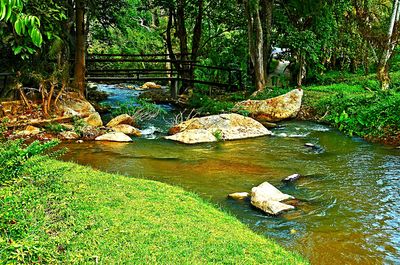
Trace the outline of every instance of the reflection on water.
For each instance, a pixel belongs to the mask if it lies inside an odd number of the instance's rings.
[[[359,140],[346,137],[324,126],[311,123],[290,122],[274,131],[275,136],[239,141],[189,146],[163,140],[135,139],[134,143],[125,144],[111,143],[68,144],[70,151],[65,158],[103,170],[135,177],[147,178],[181,186],[219,205],[236,216],[255,231],[275,239],[289,249],[298,251],[309,258],[315,264],[394,264],[400,262],[400,206],[398,202],[400,195],[400,150],[369,144]],[[232,192],[249,191],[252,187],[267,180],[282,190],[301,199],[298,209],[278,217],[268,216],[250,206],[249,202],[234,201],[225,197]],[[294,173],[299,173],[306,176],[293,184],[282,184],[281,179]],[[304,143],[314,143],[318,148],[306,148]]]

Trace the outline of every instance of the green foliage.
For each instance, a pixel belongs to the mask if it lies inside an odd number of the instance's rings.
[[[21,149],[8,150],[15,153],[14,158],[18,157],[26,162],[20,167],[19,174],[19,179],[24,181],[14,181],[12,185],[0,187],[0,263],[5,264],[20,264],[55,263],[57,254],[57,248],[61,246],[64,242],[57,242],[54,236],[62,229],[60,223],[65,222],[65,218],[72,215],[71,209],[67,209],[67,202],[68,198],[63,187],[60,182],[59,179],[65,171],[65,167],[61,166],[57,168],[49,168],[47,162],[49,160],[39,154],[28,158],[21,157]],[[35,153],[41,153],[40,148],[35,148]]]
[[[222,141],[223,139],[222,131],[221,130],[217,130],[213,132],[214,137],[219,141]]]
[[[12,25],[17,36],[23,37],[27,39],[37,47],[41,47],[43,40],[42,35],[40,31],[41,24],[39,19],[37,16],[26,14],[24,12],[24,4],[22,0],[3,0],[0,4],[0,21],[8,22]],[[12,48],[15,55],[21,54],[22,59],[27,59],[29,54],[33,54],[35,51],[35,49],[31,47],[27,43],[21,42],[16,41],[11,43],[14,43]]]
[[[150,102],[150,100],[146,99],[136,99],[136,98],[124,103],[119,103],[118,107],[112,110],[112,116],[115,117],[122,114],[128,114],[138,123],[151,119],[161,115],[164,115],[168,112],[160,106]]]
[[[58,133],[65,131],[67,129],[64,126],[58,123],[51,123],[47,125],[46,124],[45,128],[47,132]]]
[[[271,88],[267,88],[264,90],[251,97],[251,99],[258,100],[262,100],[271,98],[279,96],[287,93],[293,89],[294,88],[281,87],[277,87],[272,89]]]
[[[87,125],[85,121],[83,121],[85,120],[79,117],[75,117],[74,115],[73,120],[74,130],[78,135],[82,136],[82,132],[83,133],[85,128]]]
[[[188,104],[189,104],[190,108],[195,108],[199,114],[207,114],[205,115],[214,114],[218,114],[231,112],[234,106],[234,102],[224,101],[220,101],[213,99],[210,97],[204,94],[197,92],[195,92],[189,100]]]
[[[355,95],[347,93],[340,92],[328,96],[320,100],[316,105],[317,110],[321,116],[326,114],[323,119],[333,124],[342,131],[350,135],[357,135],[363,137],[373,137],[394,136],[400,134],[400,95],[397,93],[387,93],[359,94]]]
[[[57,152],[50,153],[49,151],[60,143],[56,140],[43,143],[36,141],[28,145],[24,144],[22,140],[17,140],[15,141],[8,141],[0,143],[0,186],[4,185],[19,178],[21,179],[27,176],[23,175],[24,170],[32,165],[32,161],[37,160],[37,158],[44,155],[47,156],[53,156],[59,153]]]
[[[9,120],[8,118],[3,118],[0,122],[0,143],[3,139],[4,141],[4,132],[6,132],[8,128],[6,125],[7,122],[8,124]]]

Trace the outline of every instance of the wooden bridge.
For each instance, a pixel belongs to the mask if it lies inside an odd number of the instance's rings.
[[[157,82],[163,84],[169,84],[174,90],[178,89],[180,83],[185,82],[194,85],[199,84],[207,86],[211,88],[216,87],[232,91],[237,90],[243,87],[243,82],[242,73],[240,69],[202,65],[194,61],[172,60],[168,54],[88,54],[86,61],[87,68],[86,77],[86,81],[101,82],[115,82],[119,83],[130,82],[141,83],[149,81]],[[195,74],[196,78],[187,78],[187,72],[195,70]],[[175,90],[173,94],[178,93]]]
[[[86,72],[86,80],[94,82],[121,83],[134,83],[139,84],[150,81],[170,86],[172,96],[178,95],[178,91],[183,82],[192,86],[199,85],[207,86],[211,94],[212,88],[220,88],[229,91],[235,91],[243,88],[243,78],[241,70],[233,68],[202,65],[195,61],[171,60],[169,54],[88,54],[86,60],[87,71]],[[15,73],[0,73],[0,95],[4,91],[10,79],[15,76]],[[194,69],[196,78],[187,78],[187,72]],[[176,57],[181,57],[178,53]]]

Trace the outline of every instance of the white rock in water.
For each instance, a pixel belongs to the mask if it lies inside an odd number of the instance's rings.
[[[141,131],[132,126],[125,124],[121,124],[111,128],[116,132],[121,132],[127,135],[135,136],[136,137],[140,137],[141,135]]]
[[[95,139],[97,141],[103,141],[120,142],[131,142],[133,141],[130,137],[123,133],[119,132],[112,132],[104,135],[100,136]]]
[[[284,211],[295,209],[295,207],[280,202],[289,199],[294,199],[294,197],[283,193],[275,187],[267,182],[265,182],[260,185],[252,189],[251,194],[251,201],[252,205],[260,209],[269,214],[277,215]]]
[[[112,119],[107,125],[107,127],[112,127],[110,128],[117,126],[121,124],[133,125],[134,121],[132,117],[130,115],[126,114],[122,114]]]
[[[175,135],[165,137],[165,139],[181,142],[187,144],[193,144],[204,143],[217,142],[218,140],[212,133],[206,130],[202,129],[198,129],[194,130],[187,130],[183,132],[175,134]]]
[[[236,192],[238,193],[233,193],[228,195],[228,197],[234,199],[239,200],[243,200],[249,197],[250,194],[247,192]]]
[[[251,118],[236,114],[223,114],[219,115],[215,115],[191,119],[175,126],[170,129],[170,134],[175,134],[165,138],[168,139],[188,143],[215,142],[219,140],[236,140],[270,135],[272,133],[262,125],[262,124]],[[195,141],[199,138],[199,142]],[[189,134],[186,137],[185,134]]]
[[[300,174],[294,174],[289,176],[282,180],[285,182],[293,182],[299,179],[301,176]]]
[[[160,89],[161,87],[161,85],[157,85],[156,83],[152,82],[147,82],[139,88],[144,89]]]

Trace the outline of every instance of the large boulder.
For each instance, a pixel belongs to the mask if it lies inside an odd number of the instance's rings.
[[[119,132],[112,132],[104,135],[100,136],[95,139],[97,141],[103,141],[120,142],[132,142],[132,140],[130,137],[123,133]]]
[[[91,114],[86,118],[83,120],[89,125],[95,127],[99,127],[103,126],[103,122],[99,113],[97,112],[95,112]]]
[[[192,119],[177,125],[170,129],[171,136],[165,137],[168,139],[191,144],[207,142],[214,142],[220,140],[233,140],[257,137],[269,135],[272,133],[262,125],[262,124],[251,118],[242,116],[238,114],[222,114],[220,115],[207,116],[205,117]]]
[[[29,125],[22,131],[18,131],[16,134],[16,135],[21,136],[31,136],[36,135],[40,133],[40,129],[36,127]]]
[[[141,131],[132,126],[125,124],[122,124],[112,127],[112,130],[116,132],[121,132],[127,135],[135,136],[136,137],[140,137],[141,135]]]
[[[107,127],[113,128],[114,127],[123,124],[129,125],[133,125],[134,124],[134,120],[133,119],[130,115],[126,114],[122,114],[112,119],[107,125]]]
[[[210,131],[203,129],[195,129],[193,130],[186,130],[182,132],[180,132],[174,135],[165,137],[166,139],[176,141],[187,144],[208,143],[213,142],[217,142],[218,140]]]
[[[60,135],[61,138],[67,140],[75,140],[79,139],[80,136],[75,132],[73,131],[68,131],[64,132],[61,132]]]
[[[82,116],[80,117],[88,116],[96,112],[95,108],[86,100],[81,98],[78,94],[72,93],[68,93],[68,94],[64,96],[62,100],[60,102],[59,108],[64,112],[64,116]]]
[[[156,83],[152,82],[146,82],[145,84],[140,87],[140,89],[144,90],[147,89],[161,89],[161,85],[157,85]]]
[[[252,117],[261,122],[276,122],[291,118],[295,118],[299,112],[301,107],[303,94],[303,90],[299,89],[295,89],[288,93],[274,98],[263,100],[249,100],[237,103],[234,109],[238,111],[241,110],[248,111]]]
[[[281,202],[290,199],[294,199],[294,197],[283,193],[275,187],[267,182],[265,182],[258,186],[254,187],[251,191],[251,201],[252,205],[260,209],[269,214],[273,215],[277,215],[285,211],[295,209],[295,207]]]

